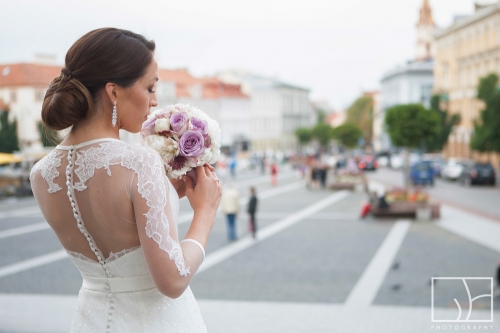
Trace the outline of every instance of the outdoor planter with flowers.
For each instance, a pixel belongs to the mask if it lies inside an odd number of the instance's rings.
[[[440,217],[440,207],[439,203],[431,203],[427,192],[420,188],[416,188],[407,192],[403,189],[394,189],[385,193],[385,202],[381,202],[382,199],[378,198],[374,201],[372,197],[370,208],[372,215],[383,217],[411,217],[420,220],[425,220],[436,219]]]

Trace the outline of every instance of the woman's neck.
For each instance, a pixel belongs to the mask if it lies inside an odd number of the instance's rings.
[[[106,119],[103,117],[97,117],[95,116],[81,121],[73,126],[68,134],[61,143],[61,145],[75,145],[84,142],[96,139],[103,138],[110,138],[119,139],[119,127],[112,127],[110,119],[109,124],[106,123]]]

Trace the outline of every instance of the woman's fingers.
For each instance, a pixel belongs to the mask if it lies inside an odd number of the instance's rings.
[[[205,168],[202,166],[197,166],[196,168],[196,172],[198,179],[201,177],[206,176]]]
[[[194,190],[194,186],[193,182],[191,178],[187,176],[183,176],[183,178],[185,182],[186,190],[186,194],[190,193]]]

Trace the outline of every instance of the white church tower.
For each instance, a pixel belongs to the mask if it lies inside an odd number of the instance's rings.
[[[420,10],[420,15],[419,20],[417,24],[417,36],[416,57],[416,61],[424,61],[433,58],[434,54],[434,39],[433,35],[436,29],[436,26],[434,22],[432,16],[432,12],[428,0],[424,0],[422,6]]]

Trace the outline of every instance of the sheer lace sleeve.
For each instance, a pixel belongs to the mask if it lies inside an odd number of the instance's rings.
[[[147,244],[142,244],[145,241],[141,237],[141,242],[144,249],[148,266],[155,266],[162,262],[164,254],[168,254],[168,258],[174,262],[179,275],[184,277],[197,271],[203,260],[203,254],[199,247],[190,242],[179,242],[178,233],[169,198],[171,184],[165,174],[165,170],[158,153],[148,148],[142,147],[148,152],[136,157],[144,160],[137,164],[136,172],[137,176],[137,193],[132,192],[134,207],[138,228],[144,228]],[[139,236],[144,231],[139,230]],[[162,263],[168,268],[168,263]],[[159,250],[163,250],[163,254]]]

